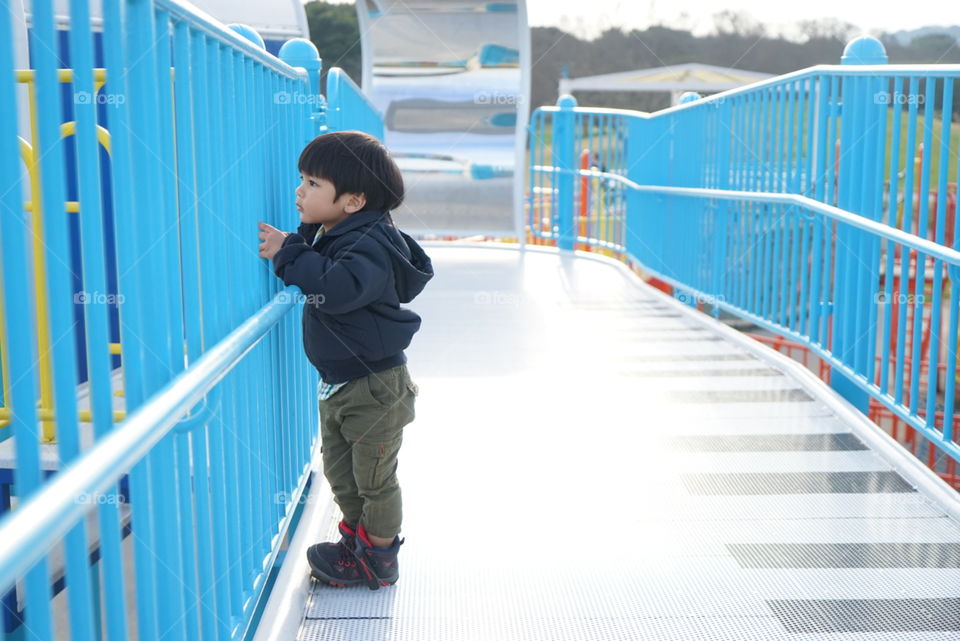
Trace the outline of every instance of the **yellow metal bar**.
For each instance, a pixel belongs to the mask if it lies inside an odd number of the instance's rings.
[[[109,131],[97,124],[96,129],[96,134],[98,142],[107,150],[108,154],[112,153],[111,146],[111,139]],[[76,125],[75,121],[70,121],[62,124],[60,131],[62,139],[76,134]]]
[[[42,421],[49,422],[54,422],[54,411],[50,408],[40,408],[38,412],[38,416]],[[4,407],[0,409],[0,427],[9,424],[10,418],[10,412],[9,408]],[[92,414],[91,410],[78,410],[79,422],[92,422]],[[121,410],[114,410],[112,413],[114,423],[122,422],[126,417],[126,412]]]
[[[65,206],[65,211],[68,213],[79,213],[79,202],[75,201],[66,201]],[[33,212],[33,206],[32,201],[26,201],[24,204],[24,211],[29,212]]]
[[[21,139],[21,153],[25,148],[29,150],[29,157],[25,159],[30,180],[31,202],[35,205],[31,222],[33,244],[39,364],[40,376],[40,405],[41,411],[52,406],[53,396],[50,329],[49,324],[49,303],[46,289],[47,277],[43,237],[43,207],[39,160],[33,147]],[[31,82],[28,86],[28,93],[32,140],[38,140],[35,85]],[[42,442],[55,442],[55,427],[51,422],[41,419],[42,427]]]
[[[29,84],[33,85],[35,74],[33,69],[26,70],[17,70],[15,73],[16,81],[20,83]],[[72,69],[64,68],[58,70],[58,80],[62,83],[68,83],[73,82],[74,73]],[[104,68],[94,68],[94,82],[103,85],[106,81],[106,72]]]
[[[42,424],[42,442],[53,443],[56,437],[53,397],[49,303],[46,290],[47,276],[44,249],[43,205],[39,159],[30,143],[20,138],[20,153],[29,175],[31,200],[24,202],[24,211],[31,213],[31,228],[33,241],[35,301],[37,322],[40,384],[39,417]],[[35,74],[33,70],[16,70],[15,75],[16,81],[27,86],[32,141],[38,140],[35,84]],[[0,371],[3,377],[4,399],[8,399],[10,378],[7,356],[5,317],[2,301],[2,278],[0,278],[0,341]],[[108,152],[112,154],[110,134],[106,129],[98,125],[96,131],[98,141]],[[94,94],[106,84],[106,71],[102,69],[93,69]],[[62,83],[73,82],[75,72],[71,69],[58,69],[58,80]],[[61,125],[60,134],[63,139],[76,133],[76,122],[68,122]],[[10,424],[10,408],[3,406],[0,410],[0,429]],[[69,213],[78,213],[81,209],[78,201],[67,201],[64,209]],[[108,343],[109,354],[121,354],[121,343]],[[92,421],[91,410],[81,410],[79,414],[80,421]],[[120,422],[126,417],[124,412],[114,411],[114,422]],[[116,390],[114,396],[124,396],[124,390]]]

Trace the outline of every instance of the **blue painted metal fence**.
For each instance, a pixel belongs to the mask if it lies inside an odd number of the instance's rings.
[[[320,62],[308,42],[292,46],[288,64],[178,0],[103,0],[103,69],[94,69],[94,43],[87,1],[72,0],[69,41],[72,76],[59,73],[52,1],[34,1],[31,37],[33,103],[17,105],[9,9],[0,9],[0,231],[2,246],[5,413],[17,451],[11,462],[13,510],[0,521],[0,591],[5,592],[5,631],[36,640],[63,636],[54,619],[61,619],[74,639],[123,639],[135,631],[140,639],[238,639],[249,631],[307,484],[317,431],[316,374],[302,354],[297,288],[283,288],[257,250],[257,221],[295,229],[296,160],[303,145],[326,128],[318,87]],[[38,417],[38,296],[48,301],[56,443],[42,444]],[[122,389],[113,389],[109,327],[111,305],[120,310]],[[35,166],[21,165],[16,110],[31,109]],[[62,90],[72,93],[76,144],[69,148],[63,142]],[[78,208],[65,207],[67,166],[77,167]],[[78,406],[78,357],[86,359],[89,409]],[[75,278],[82,284],[84,332],[72,322]],[[80,274],[71,268],[70,223],[79,227]],[[37,184],[26,214],[21,193],[25,168]],[[337,126],[374,128],[370,114],[355,122],[348,113],[338,117]],[[45,272],[36,272],[33,238],[41,228]],[[69,612],[56,612],[50,587],[67,590]],[[99,162],[104,135],[110,144],[109,163]],[[116,264],[104,261],[115,234]],[[52,455],[57,472],[43,467]],[[134,553],[122,554],[126,536]],[[125,409],[113,410],[119,394]]]
[[[557,106],[538,109],[531,119],[527,232],[569,250],[577,245],[612,250],[683,293],[684,299],[728,312],[802,343],[830,364],[833,387],[864,412],[871,396],[957,461],[960,457],[956,431],[957,366],[960,260],[955,202],[958,166],[956,112],[959,65],[886,65],[882,47],[873,39],[858,39],[848,46],[842,65],[815,67],[654,113],[578,108],[571,97],[562,97]]]
[[[326,77],[326,90],[327,106],[326,115],[328,128],[332,131],[347,129],[353,129],[363,131],[383,140],[384,134],[384,125],[383,116],[344,71],[338,68],[331,68]]]

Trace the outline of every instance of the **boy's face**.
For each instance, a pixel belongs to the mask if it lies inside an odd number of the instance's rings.
[[[356,194],[344,193],[335,199],[336,189],[330,181],[321,178],[310,176],[301,172],[301,183],[296,190],[296,205],[301,215],[301,222],[306,223],[322,224],[327,231],[353,214],[362,209],[365,204],[365,198],[363,194]]]

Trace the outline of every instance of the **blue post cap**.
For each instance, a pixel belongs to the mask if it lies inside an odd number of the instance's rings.
[[[693,91],[687,91],[680,96],[678,104],[683,104],[696,101],[703,97],[698,93]]]
[[[279,58],[287,64],[293,67],[300,67],[310,71],[316,71],[320,69],[321,65],[321,60],[318,51],[311,41],[302,38],[294,38],[284,43],[279,52]]]
[[[883,64],[887,64],[888,58],[883,44],[877,39],[871,36],[864,35],[851,40],[845,47],[841,60],[841,64],[867,65]]]
[[[572,95],[568,94],[563,94],[558,98],[557,102],[557,106],[563,109],[574,109],[577,105],[577,101]]]
[[[254,29],[247,25],[243,24],[234,23],[226,26],[253,43],[259,48],[265,50],[265,44],[261,36]]]

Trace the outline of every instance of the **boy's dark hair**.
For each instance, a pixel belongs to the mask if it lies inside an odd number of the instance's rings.
[[[365,208],[388,212],[399,207],[404,197],[404,187],[401,172],[383,144],[373,136],[359,131],[339,131],[318,136],[302,150],[298,163],[299,172],[329,181],[335,186],[335,199],[346,193],[364,193],[366,200]]]

